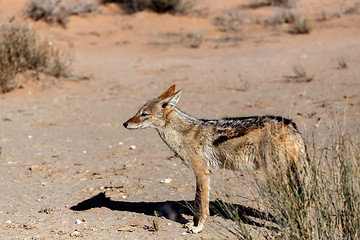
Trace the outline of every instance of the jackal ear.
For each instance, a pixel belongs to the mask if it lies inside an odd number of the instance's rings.
[[[165,110],[165,108],[173,109],[179,100],[181,96],[182,90],[182,89],[180,90],[174,94],[172,96],[165,99],[164,100],[162,106]]]
[[[173,85],[158,97],[158,98],[163,99],[169,98],[170,96],[174,95],[175,91],[175,84]]]

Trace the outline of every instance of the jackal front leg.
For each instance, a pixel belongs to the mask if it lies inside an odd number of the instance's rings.
[[[196,191],[194,205],[194,219],[193,226],[188,230],[193,233],[197,233],[201,232],[204,226],[206,220],[209,215],[209,200],[210,178],[210,173],[208,169],[204,166],[201,159],[194,158],[195,161],[191,166],[195,174],[196,180]]]

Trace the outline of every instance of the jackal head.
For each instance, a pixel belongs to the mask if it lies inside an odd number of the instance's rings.
[[[123,124],[125,128],[129,129],[148,128],[148,127],[155,128],[160,128],[165,125],[168,114],[174,109],[176,104],[179,100],[181,95],[182,90],[180,90],[175,93],[175,85],[173,85],[159,96],[156,98],[150,100],[144,105],[140,109],[137,113]]]

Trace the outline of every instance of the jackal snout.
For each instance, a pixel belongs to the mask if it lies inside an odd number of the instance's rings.
[[[129,119],[125,122],[123,124],[124,127],[130,130],[140,128],[138,127],[142,127],[140,125],[141,121],[140,116],[139,117],[137,113],[136,115]]]

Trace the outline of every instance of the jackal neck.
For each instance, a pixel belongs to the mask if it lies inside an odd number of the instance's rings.
[[[186,138],[191,131],[195,128],[198,128],[201,123],[201,121],[187,114],[176,108],[174,108],[167,116],[165,124],[161,127],[157,129],[159,134],[162,139],[172,150],[180,155],[181,148],[186,142]]]
[[[201,123],[201,121],[183,112],[179,109],[175,108],[167,115],[166,122],[163,127],[160,131],[164,133],[170,130],[171,131],[179,131],[179,133],[180,133],[193,126]]]

